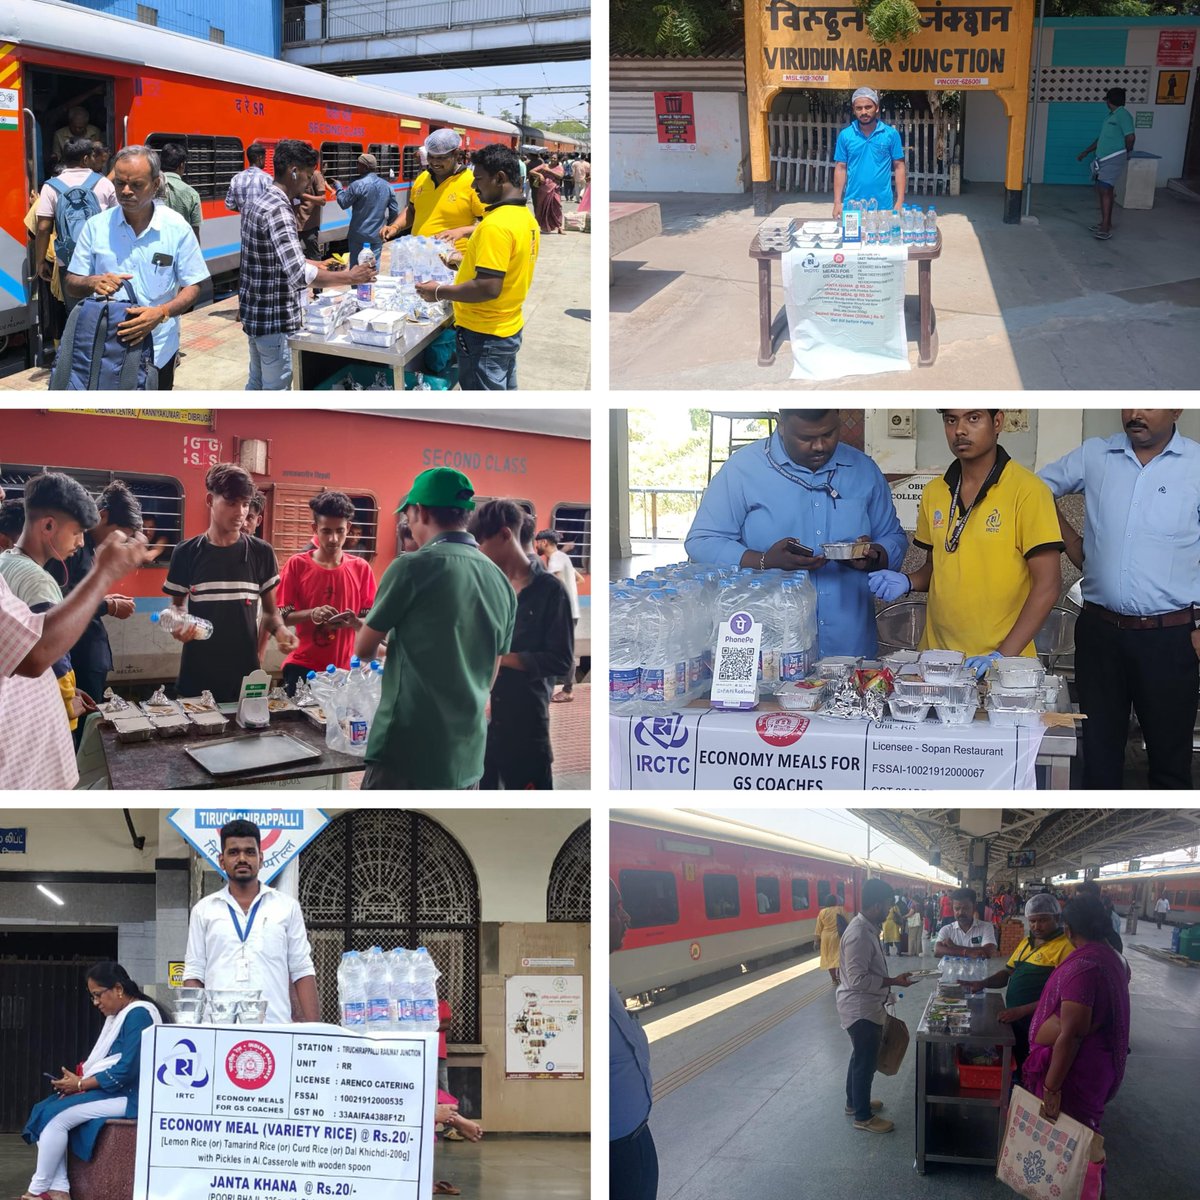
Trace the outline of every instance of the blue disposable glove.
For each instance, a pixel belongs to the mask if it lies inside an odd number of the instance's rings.
[[[966,659],[965,666],[975,671],[977,678],[982,679],[992,663],[1002,657],[1001,653],[997,650],[984,655],[973,656]]]
[[[910,592],[912,587],[910,578],[903,573],[891,570],[886,569],[868,573],[868,586],[873,596],[882,601],[889,602],[896,600]]]

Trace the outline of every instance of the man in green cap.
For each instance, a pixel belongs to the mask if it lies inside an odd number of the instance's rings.
[[[364,660],[374,657],[382,641],[388,641],[380,703],[369,734],[363,789],[467,789],[476,787],[483,773],[486,728],[484,710],[502,655],[509,651],[516,617],[516,596],[504,573],[480,551],[474,537],[466,531],[468,514],[475,509],[473,485],[465,475],[450,468],[433,468],[418,474],[400,507],[419,550],[401,556],[385,570],[376,600],[356,638],[356,652]]]

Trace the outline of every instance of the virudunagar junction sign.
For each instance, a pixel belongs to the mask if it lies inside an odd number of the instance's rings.
[[[883,91],[993,90],[1009,116],[1005,176],[1005,221],[1018,221],[1023,177],[1034,14],[1034,0],[1017,0],[1008,4],[918,4],[920,32],[902,41],[879,43],[869,34],[866,13],[855,5],[803,5],[784,0],[753,0],[745,9],[747,91],[750,123],[751,169],[757,214],[769,212],[771,180],[768,119],[774,100],[783,90],[818,88],[850,90],[864,85]]]

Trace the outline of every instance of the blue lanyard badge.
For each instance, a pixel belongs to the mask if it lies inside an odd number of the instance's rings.
[[[252,929],[258,911],[265,897],[260,896],[249,912],[244,931],[239,920],[235,906],[227,904],[231,919],[240,942],[244,948]]]

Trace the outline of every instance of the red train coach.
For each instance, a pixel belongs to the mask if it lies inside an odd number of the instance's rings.
[[[610,959],[611,980],[624,997],[647,993],[789,951],[806,952],[812,943],[817,915],[835,897],[851,912],[857,911],[862,883],[869,874],[885,878],[898,890],[922,893],[945,884],[906,871],[877,864],[736,821],[687,810],[661,811],[613,811],[610,822],[610,875],[620,889],[631,923],[621,951]]]
[[[317,147],[327,177],[354,179],[358,154],[372,152],[403,206],[420,167],[419,146],[431,130],[449,126],[461,133],[467,151],[496,142],[515,148],[520,138],[515,124],[100,13],[57,0],[6,0],[0,7],[0,122],[15,122],[15,129],[0,127],[8,169],[0,177],[0,336],[30,327],[30,243],[24,223],[31,191],[47,178],[53,135],[71,104],[83,104],[111,147],[176,142],[188,149],[188,182],[200,193],[204,218],[200,244],[213,275],[237,268],[240,245],[240,217],[223,206],[229,179],[245,167],[245,147],[258,140],[270,149],[282,138],[301,138]],[[333,201],[323,210],[322,242],[343,239],[349,216]]]
[[[1140,918],[1150,919],[1154,917],[1155,906],[1160,896],[1165,894],[1170,904],[1167,922],[1173,924],[1188,924],[1200,920],[1200,868],[1189,866],[1158,868],[1098,877],[1096,881],[1101,887],[1103,894],[1112,898],[1115,909],[1124,916],[1132,905]]]
[[[114,412],[16,410],[5,413],[0,442],[0,486],[8,499],[20,499],[26,479],[42,470],[60,470],[75,477],[95,496],[114,478],[124,479],[139,496],[163,550],[160,558],[118,583],[114,589],[137,598],[137,614],[126,621],[107,620],[118,679],[146,680],[174,678],[178,646],[141,616],[166,605],[162,587],[172,546],[207,529],[204,478],[210,464],[234,460],[249,468],[268,503],[259,535],[273,544],[279,563],[306,547],[311,537],[309,499],[323,489],[346,491],[357,507],[351,552],[367,559],[378,579],[397,552],[395,508],[415,474],[431,466],[452,466],[469,475],[481,500],[505,495],[519,501],[542,527],[551,526],[572,539],[581,604],[589,605],[591,556],[590,457],[586,412],[472,413],[481,424],[464,424],[462,414],[403,415],[383,411],[224,409],[126,409],[122,416]]]

